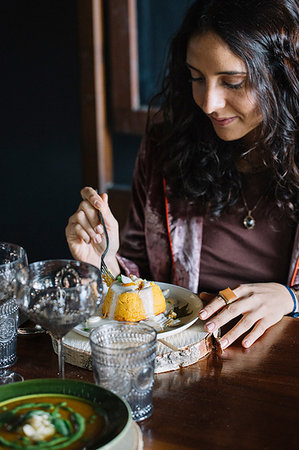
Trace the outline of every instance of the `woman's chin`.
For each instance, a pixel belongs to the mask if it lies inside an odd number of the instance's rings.
[[[225,129],[219,129],[219,127],[213,127],[216,134],[221,140],[230,142],[231,141],[247,141],[248,138],[251,142],[251,140],[255,134],[258,127],[253,128],[248,130],[239,130],[227,129],[229,128]]]

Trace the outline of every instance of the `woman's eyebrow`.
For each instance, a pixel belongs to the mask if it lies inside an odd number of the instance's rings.
[[[221,72],[217,72],[216,75],[247,75],[247,72],[241,71],[225,71]]]
[[[194,71],[200,72],[200,70],[194,67],[187,62],[186,61],[186,66],[191,69],[196,70]]]
[[[247,75],[247,72],[241,71],[220,71],[222,72],[217,72],[216,75]],[[201,71],[193,66],[187,62],[186,61],[186,66],[189,68],[201,73]]]

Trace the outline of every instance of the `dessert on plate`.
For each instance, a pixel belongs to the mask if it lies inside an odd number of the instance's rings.
[[[142,279],[132,275],[129,277],[121,275],[110,285],[102,307],[103,316],[112,319],[122,321],[131,321],[135,322],[153,317],[165,311],[166,309],[166,303],[165,298],[160,288],[156,283]]]

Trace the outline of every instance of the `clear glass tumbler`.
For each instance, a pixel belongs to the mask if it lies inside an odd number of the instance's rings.
[[[17,358],[16,355],[17,331],[18,323],[18,308],[16,304],[14,299],[11,299],[0,305],[0,346],[1,350],[0,355],[0,365],[1,369],[12,366],[15,363]]]
[[[132,411],[132,416],[135,421],[140,421],[148,417],[152,414],[152,393],[154,381],[154,368],[156,352],[157,332],[147,324],[110,321],[109,323],[103,324],[93,330],[90,335],[94,376],[96,383],[112,391],[120,396],[128,402]]]
[[[18,324],[18,307],[15,300],[15,289],[16,277],[20,270],[28,264],[26,252],[23,248],[17,245],[3,242],[0,242],[0,385],[24,380],[22,376],[14,372],[8,370],[16,361],[17,332]]]

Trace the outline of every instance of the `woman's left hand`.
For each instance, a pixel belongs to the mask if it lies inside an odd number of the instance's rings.
[[[283,316],[290,313],[293,308],[293,301],[291,296],[285,286],[277,283],[257,283],[253,284],[243,284],[232,290],[237,297],[237,299],[227,305],[221,296],[217,296],[199,312],[199,317],[203,320],[211,319],[206,322],[205,327],[210,333],[216,331],[221,327],[240,315],[242,316],[238,323],[219,340],[222,349],[226,348],[239,337],[250,330],[250,332],[243,338],[242,343],[243,347],[249,347],[270,327],[281,320]]]

